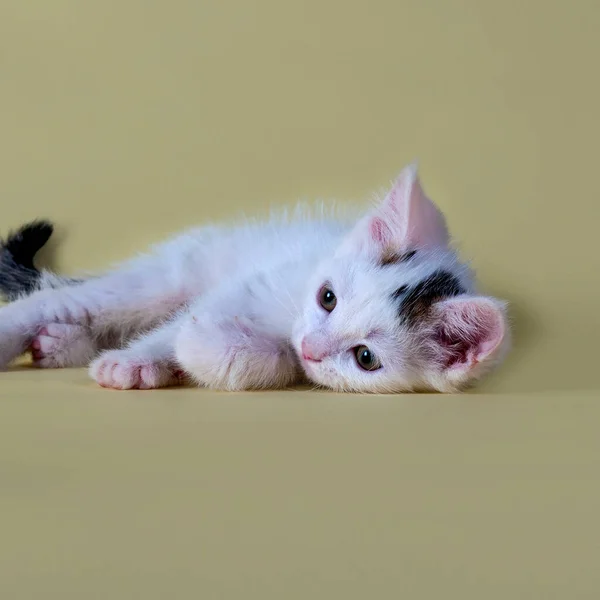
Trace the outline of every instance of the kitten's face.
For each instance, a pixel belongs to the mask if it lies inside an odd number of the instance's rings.
[[[334,390],[383,393],[424,389],[444,391],[454,391],[466,386],[497,360],[506,338],[506,328],[503,306],[493,299],[473,296],[471,273],[449,248],[445,225],[439,212],[431,213],[432,203],[423,195],[415,173],[410,171],[403,175],[376,213],[361,221],[332,257],[323,260],[311,282],[301,315],[295,325],[292,342],[302,365],[310,380]]]
[[[339,391],[392,392],[427,387],[424,370],[428,368],[426,339],[432,323],[431,310],[435,301],[466,293],[471,285],[468,271],[458,263],[451,253],[415,251],[384,265],[368,256],[340,256],[324,262],[313,280],[303,308],[303,313],[294,330],[293,342],[302,365],[311,380]]]

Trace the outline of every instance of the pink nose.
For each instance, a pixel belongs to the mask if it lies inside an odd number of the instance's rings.
[[[306,339],[303,339],[301,343],[301,348],[303,357],[305,360],[309,360],[317,362],[321,361],[325,353],[319,351],[319,349],[314,347],[307,343]]]

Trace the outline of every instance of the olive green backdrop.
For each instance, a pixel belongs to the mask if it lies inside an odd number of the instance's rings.
[[[335,198],[358,204],[390,181],[408,161],[419,158],[424,187],[443,209],[465,256],[471,258],[487,291],[510,301],[516,347],[504,367],[472,393],[461,396],[354,397],[301,391],[264,394],[215,394],[197,390],[116,393],[99,389],[80,370],[40,373],[24,367],[0,375],[0,595],[4,598],[450,598],[597,598],[599,472],[597,347],[600,336],[597,184],[600,92],[598,77],[600,6],[590,0],[506,2],[467,0],[277,1],[4,0],[0,5],[0,234],[34,216],[48,216],[59,225],[56,237],[39,261],[65,271],[102,268],[185,226],[306,199]]]

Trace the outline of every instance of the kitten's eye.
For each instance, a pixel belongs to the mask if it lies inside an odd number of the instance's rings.
[[[333,291],[326,286],[324,286],[319,293],[319,302],[322,308],[328,312],[332,312],[336,306],[337,302],[337,299]]]
[[[367,346],[362,345],[355,348],[354,351],[358,365],[363,369],[368,371],[372,371],[380,369],[382,365],[374,354],[370,350]]]

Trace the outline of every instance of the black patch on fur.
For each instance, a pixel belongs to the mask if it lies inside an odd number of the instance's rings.
[[[34,264],[34,258],[37,253],[46,243],[52,234],[54,229],[51,222],[43,220],[36,220],[23,226],[16,231],[10,233],[4,241],[0,240],[0,294],[8,301],[12,301],[23,294],[27,294],[34,290],[40,278],[41,274]]]
[[[400,298],[403,294],[405,294],[408,289],[408,285],[403,285],[397,289],[392,295],[393,298],[396,299]]]
[[[393,297],[400,300],[398,311],[400,319],[409,323],[413,323],[427,317],[433,304],[446,298],[457,296],[465,292],[457,278],[447,271],[438,270],[412,287],[403,286],[394,292]]]

